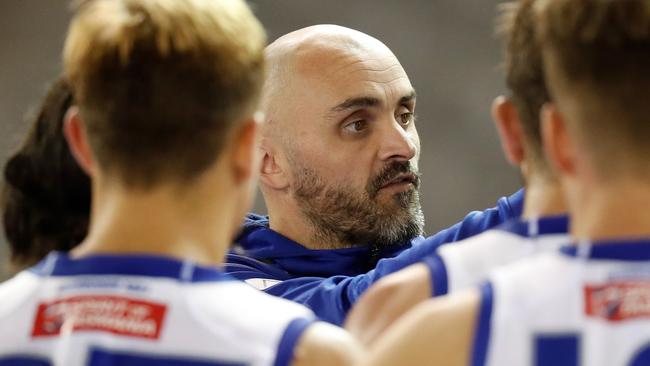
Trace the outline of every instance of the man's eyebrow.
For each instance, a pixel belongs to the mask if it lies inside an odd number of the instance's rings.
[[[411,101],[416,99],[417,95],[415,90],[412,90],[410,93],[400,98],[399,105],[401,105],[409,103]]]
[[[328,114],[335,113],[343,112],[349,110],[357,108],[361,108],[376,107],[381,103],[379,99],[372,97],[363,96],[361,97],[354,97],[346,99],[345,101],[331,108]],[[417,98],[416,97],[416,93],[413,89],[411,92],[399,99],[398,105],[406,104]]]
[[[331,108],[330,112],[341,112],[355,108],[366,107],[373,107],[379,105],[380,101],[376,98],[370,97],[352,97],[354,98],[349,98],[343,102],[332,108]]]

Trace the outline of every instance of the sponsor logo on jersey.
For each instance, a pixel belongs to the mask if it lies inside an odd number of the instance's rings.
[[[584,290],[585,298],[585,307],[586,315],[605,319],[609,321],[622,321],[632,319],[650,317],[650,281],[630,281],[628,282],[618,282],[599,285],[587,285]]]
[[[155,339],[159,337],[166,310],[166,305],[119,296],[90,296],[77,296],[59,299],[47,302],[43,302],[38,305],[37,311],[32,332],[32,337],[54,336],[66,332],[89,331],[102,331],[127,336]]]

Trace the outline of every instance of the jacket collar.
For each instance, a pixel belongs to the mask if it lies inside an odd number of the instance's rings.
[[[375,267],[377,261],[382,258],[392,257],[411,247],[413,243],[424,238],[419,237],[408,243],[394,246],[380,250],[370,247],[364,246],[342,249],[309,249],[269,228],[269,217],[249,213],[245,220],[243,230],[237,239],[238,244],[246,255],[265,262],[275,264],[293,276],[316,276],[327,277],[335,275],[343,275],[352,276],[367,272]]]

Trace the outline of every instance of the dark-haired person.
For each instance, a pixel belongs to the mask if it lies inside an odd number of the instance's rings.
[[[505,61],[506,73],[506,83],[510,92],[510,97],[499,96],[493,104],[493,115],[507,161],[519,168],[526,184],[526,196],[522,218],[513,219],[493,229],[455,244],[440,247],[435,254],[416,264],[381,280],[364,295],[352,310],[346,322],[346,328],[365,343],[372,343],[390,324],[415,305],[433,296],[446,295],[481,283],[492,269],[543,251],[555,249],[569,240],[567,210],[559,182],[543,153],[539,112],[542,106],[550,100],[544,79],[541,51],[535,40],[533,6],[535,0],[521,0],[504,4],[501,9],[498,28],[506,43]]]
[[[565,192],[571,218],[571,234],[576,242],[554,252],[541,254],[499,269],[490,275],[490,280],[478,289],[425,302],[403,317],[376,342],[373,354],[364,365],[420,365],[427,362],[449,365],[549,365],[638,366],[650,364],[650,210],[650,176],[648,172],[650,129],[650,105],[643,97],[650,86],[650,2],[643,0],[610,1],[594,0],[535,0],[536,35],[542,49],[545,74],[552,101],[542,109],[542,127],[545,149]]]
[[[348,311],[364,291],[381,277],[420,261],[442,244],[472,236],[520,215],[524,196],[522,191],[501,200],[495,208],[469,214],[462,222],[426,239],[422,236],[424,220],[420,205],[418,163],[420,144],[415,118],[416,93],[405,71],[392,51],[377,39],[352,29],[331,25],[317,25],[295,31],[281,37],[266,48],[269,65],[269,76],[263,89],[262,106],[268,121],[262,132],[262,149],[261,188],[269,213],[269,217],[249,216],[238,242],[242,253],[228,255],[227,272],[268,293],[308,305],[321,319],[341,325]]]
[[[4,183],[2,187],[2,203],[3,225],[10,248],[11,267],[19,269],[36,264],[52,250],[68,251],[81,242],[87,233],[90,204],[90,180],[73,158],[63,135],[63,120],[66,113],[73,103],[72,93],[66,82],[61,77],[51,85],[36,115],[26,139],[18,151],[9,158],[4,168]]]
[[[98,0],[81,3],[71,23],[64,48],[64,71],[73,91],[76,105],[67,114],[63,130],[75,158],[92,179],[92,205],[87,237],[69,253],[53,252],[38,264],[0,285],[0,365],[320,365],[350,364],[361,352],[347,332],[316,320],[312,312],[297,304],[269,296],[225,275],[219,267],[253,198],[257,166],[257,105],[264,78],[264,30],[243,0]]]

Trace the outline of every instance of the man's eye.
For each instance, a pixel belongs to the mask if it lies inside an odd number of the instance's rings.
[[[349,132],[353,133],[357,133],[361,132],[367,128],[367,124],[366,120],[358,120],[345,125],[344,129]]]
[[[401,125],[406,126],[407,126],[413,122],[415,118],[415,116],[413,112],[407,112],[409,113],[404,113],[399,115],[398,117],[398,121]]]

